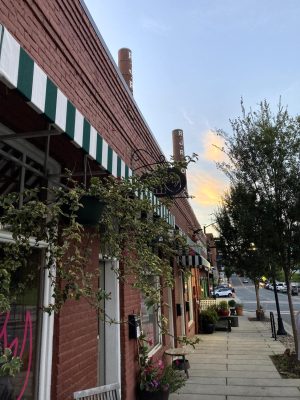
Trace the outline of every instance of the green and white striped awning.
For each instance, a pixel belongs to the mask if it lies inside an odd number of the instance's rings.
[[[8,87],[16,89],[23,95],[29,105],[39,113],[45,115],[59,131],[64,132],[74,145],[80,148],[106,170],[114,176],[120,178],[127,178],[132,175],[132,171],[125,163],[119,155],[113,150],[100,134],[89,122],[84,116],[70,101],[37,64],[32,58],[20,45],[4,26],[0,25],[0,80],[5,83]],[[155,198],[154,204],[159,204],[159,212],[160,216],[166,218],[170,225],[175,226],[175,219],[168,209]]]

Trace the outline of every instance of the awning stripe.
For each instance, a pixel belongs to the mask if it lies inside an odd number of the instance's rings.
[[[177,263],[179,263],[183,266],[195,266],[193,267],[200,266],[204,266],[206,270],[210,269],[210,263],[203,257],[199,255],[184,255],[182,256],[178,256],[177,259]]]
[[[181,256],[177,257],[177,262],[178,262],[184,266],[201,266],[201,256],[197,255],[193,255],[195,256]]]
[[[113,150],[97,131],[74,106],[54,83],[19,44],[4,26],[0,25],[0,80],[6,84],[9,88],[16,88],[25,98],[29,105],[39,113],[44,114],[50,122],[54,124],[57,129],[65,133],[73,142],[76,146],[80,148],[114,176],[126,178],[132,176],[132,171],[125,163],[119,155]],[[173,226],[175,226],[175,218],[166,211],[166,206],[161,206],[162,210],[159,214],[166,216],[167,221]],[[156,205],[157,199],[151,202]]]

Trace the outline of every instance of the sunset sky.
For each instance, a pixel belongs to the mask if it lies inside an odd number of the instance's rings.
[[[223,145],[213,133],[214,129],[222,128],[230,133],[229,119],[240,115],[240,101],[242,97],[246,108],[255,108],[261,100],[266,99],[275,111],[280,97],[292,115],[299,113],[300,105],[300,0],[154,0],[150,1],[136,0],[84,0],[109,50],[116,62],[119,48],[126,47],[131,48],[133,56],[133,82],[134,98],[164,153],[168,158],[172,153],[172,130],[180,128],[184,131],[185,151],[188,156],[195,152],[200,156],[197,164],[191,166],[188,173],[188,192],[196,197],[190,201],[202,226],[214,221],[213,214],[227,185],[225,177],[216,167],[215,162],[221,160],[223,154],[211,144]]]

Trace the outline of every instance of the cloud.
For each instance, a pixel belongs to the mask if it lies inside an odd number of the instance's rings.
[[[203,172],[199,167],[197,172],[195,169],[188,171],[188,190],[191,195],[195,196],[193,203],[196,205],[204,207],[217,207],[221,200],[221,198],[225,191],[228,185],[225,177],[221,175],[217,176],[216,172]]]
[[[209,161],[220,162],[226,160],[226,155],[218,148],[222,148],[224,146],[224,142],[222,138],[221,137],[216,135],[212,130],[208,130],[204,133],[203,138],[203,153],[201,154],[201,158],[202,158]]]
[[[144,17],[141,22],[142,28],[153,33],[160,35],[165,35],[169,30],[170,32],[170,27],[152,18],[148,17]]]
[[[190,117],[185,109],[182,109],[181,111],[185,120],[187,121],[189,125],[194,125],[194,122]]]

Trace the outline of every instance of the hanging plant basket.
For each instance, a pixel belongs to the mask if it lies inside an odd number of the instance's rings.
[[[83,207],[80,207],[77,213],[77,219],[76,217],[77,222],[83,225],[94,226],[98,224],[100,220],[106,205],[106,202],[94,196],[86,195],[79,200]]]
[[[85,195],[80,198],[80,203],[81,205],[77,211],[72,214],[75,214],[76,220],[79,224],[89,226],[94,226],[98,225],[101,218],[104,210],[107,203],[103,200],[99,199],[100,198],[95,196],[89,195]],[[69,204],[65,204],[62,208],[64,215],[61,219],[67,224],[72,213]]]

